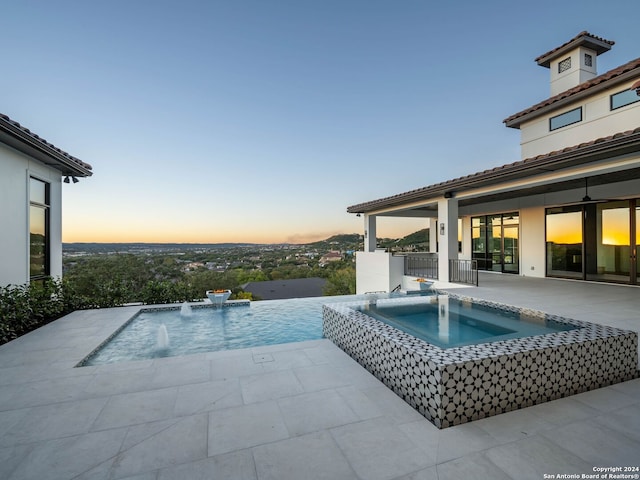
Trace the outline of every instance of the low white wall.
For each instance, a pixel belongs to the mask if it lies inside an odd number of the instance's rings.
[[[375,252],[356,252],[356,294],[363,294],[369,292],[388,292],[402,283],[404,272],[404,257],[396,256],[386,252],[377,251]]]

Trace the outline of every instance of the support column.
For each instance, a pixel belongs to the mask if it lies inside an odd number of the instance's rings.
[[[444,198],[438,201],[438,235],[439,241],[438,264],[438,279],[445,282],[449,282],[449,259],[458,259],[458,203],[457,199],[451,198]]]
[[[375,252],[377,247],[376,234],[376,215],[370,215],[364,214],[364,252]]]

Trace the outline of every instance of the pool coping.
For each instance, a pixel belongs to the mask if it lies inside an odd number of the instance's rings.
[[[323,306],[323,334],[356,360],[439,428],[455,425],[567,396],[638,377],[637,360],[638,337],[636,332],[549,314],[541,311],[436,290],[438,295],[530,317],[545,318],[580,327],[572,330],[520,338],[443,349],[414,337],[352,308],[369,304],[368,300],[329,304]],[[384,299],[385,303],[427,301],[419,299]]]

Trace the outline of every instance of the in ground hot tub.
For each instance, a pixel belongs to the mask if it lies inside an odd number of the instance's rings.
[[[449,294],[414,298],[399,298],[331,304],[323,306],[323,334],[362,365],[440,429],[628,380],[637,378],[637,333],[496,303]]]

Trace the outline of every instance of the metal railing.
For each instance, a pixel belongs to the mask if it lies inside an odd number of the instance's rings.
[[[460,283],[478,286],[478,275],[477,260],[463,260],[449,259],[449,281],[455,283]]]
[[[437,280],[438,278],[438,257],[432,254],[407,254],[405,257],[405,265],[404,270],[406,275],[421,277]]]

